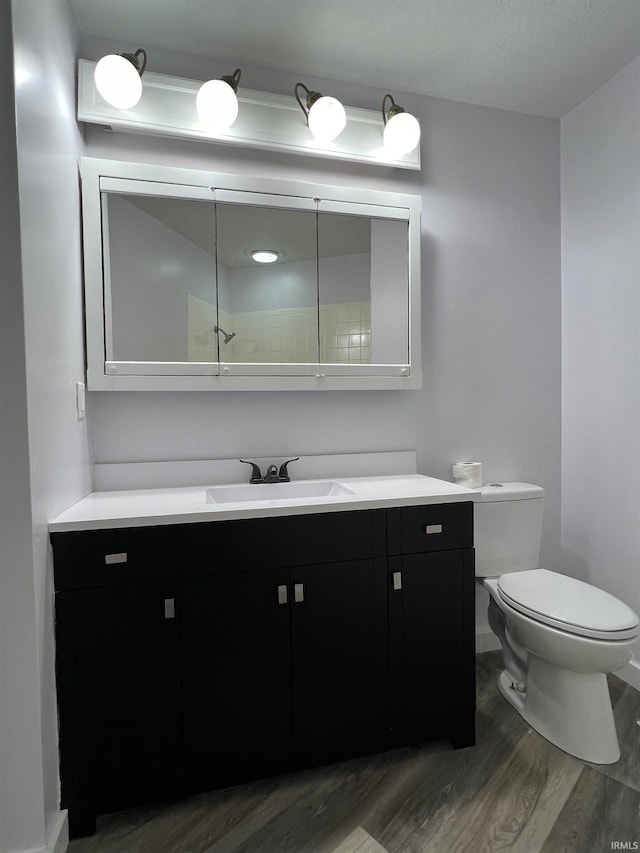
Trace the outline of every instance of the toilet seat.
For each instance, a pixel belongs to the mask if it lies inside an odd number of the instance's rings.
[[[603,590],[572,578],[544,569],[535,569],[502,575],[497,582],[498,593],[506,604],[526,616],[538,622],[584,637],[614,641],[634,638],[639,632],[639,620],[637,615],[625,604]]]

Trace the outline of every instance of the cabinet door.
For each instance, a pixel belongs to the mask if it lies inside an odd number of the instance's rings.
[[[90,828],[96,812],[118,807],[139,795],[139,791],[176,776],[182,769],[179,639],[175,614],[175,583],[166,582],[62,592],[56,595],[57,680],[60,723],[62,806],[69,808],[72,834],[81,834]],[[89,823],[83,828],[84,814]]]
[[[394,729],[414,729],[418,735],[427,728],[437,731],[439,725],[459,746],[470,737],[473,743],[473,716],[475,701],[474,656],[474,566],[472,548],[389,558],[389,587],[391,702],[391,722]]]
[[[224,783],[261,771],[261,766],[276,768],[280,760],[285,767],[291,747],[291,685],[288,570],[281,569],[182,579],[183,703],[186,759],[188,768],[196,775],[205,777],[211,784]]]
[[[297,746],[330,757],[332,748],[341,753],[346,748],[355,752],[386,731],[388,719],[388,651],[386,605],[386,560],[352,561],[291,569],[293,595],[292,614],[294,709],[294,727]]]

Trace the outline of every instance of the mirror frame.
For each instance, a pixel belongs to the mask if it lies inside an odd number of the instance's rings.
[[[422,388],[421,347],[420,196],[359,188],[244,176],[213,172],[92,158],[81,158],[81,171],[87,375],[87,390],[390,390]],[[224,196],[231,192],[300,198],[300,207],[308,209],[309,201],[318,202],[318,211],[348,210],[352,206],[378,216],[388,211],[390,218],[406,219],[408,226],[408,301],[409,359],[406,365],[347,365],[339,372],[322,374],[322,364],[314,364],[311,372],[305,364],[281,364],[277,373],[260,371],[260,364],[253,373],[236,374],[231,363],[217,362],[213,373],[211,363],[185,362],[183,373],[163,374],[161,362],[137,362],[135,366],[106,361],[105,341],[110,322],[105,309],[105,284],[103,264],[103,226],[101,191],[118,185],[120,181],[133,181],[140,188],[167,197],[182,197],[185,189],[194,197],[216,199],[216,189]]]

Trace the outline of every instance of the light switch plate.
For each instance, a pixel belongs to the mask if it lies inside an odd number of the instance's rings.
[[[78,420],[84,420],[86,415],[85,398],[85,384],[82,382],[76,382],[76,394],[77,414]]]

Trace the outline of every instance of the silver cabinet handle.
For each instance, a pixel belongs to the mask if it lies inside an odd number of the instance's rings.
[[[393,590],[402,590],[402,575],[401,571],[393,572],[392,579],[393,577]]]
[[[301,583],[295,583],[294,586],[294,599],[296,603],[304,602],[304,585]]]
[[[425,526],[425,532],[427,535],[434,534],[441,534],[443,531],[443,524],[432,524]]]
[[[175,599],[169,598],[164,600],[164,619],[175,619]]]
[[[121,564],[127,562],[127,553],[123,552],[122,553],[106,554],[104,558],[106,565]]]
[[[280,605],[287,604],[288,600],[287,585],[283,584],[284,585],[278,585],[277,589],[278,603]]]

